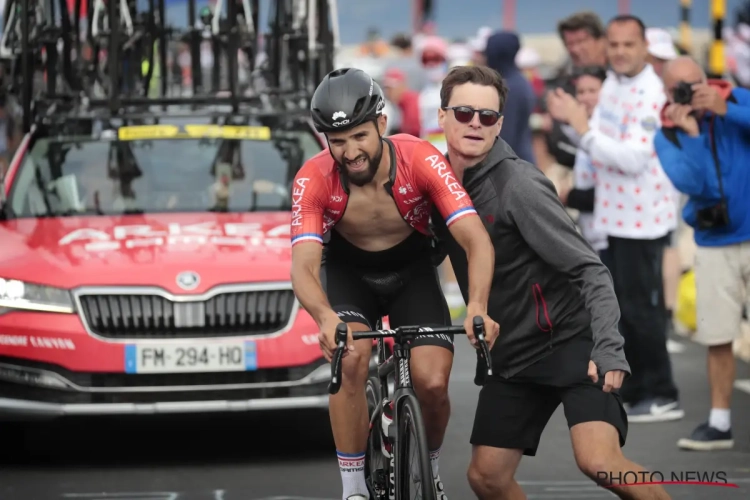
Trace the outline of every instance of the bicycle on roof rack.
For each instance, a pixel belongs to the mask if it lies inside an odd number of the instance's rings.
[[[378,366],[377,377],[372,377],[367,381],[366,394],[370,426],[365,457],[365,478],[374,500],[406,500],[414,493],[423,500],[436,500],[437,496],[431,468],[424,425],[420,405],[411,382],[410,363],[410,342],[417,334],[429,332],[435,334],[466,334],[464,326],[425,327],[417,326],[403,326],[390,330],[352,331],[353,340],[366,339],[377,339]],[[478,343],[475,384],[483,385],[485,376],[492,376],[492,364],[490,351],[485,339],[484,322],[479,315],[473,318],[473,332]],[[336,336],[337,347],[332,358],[329,394],[337,394],[341,385],[341,365],[347,339],[347,327],[345,323],[337,325]],[[386,358],[385,338],[394,338],[393,354]],[[391,396],[388,391],[388,379],[391,375],[395,377],[395,390]],[[412,467],[408,459],[416,454],[417,464]]]
[[[213,7],[200,13],[203,26],[198,23],[197,0],[187,1],[189,27],[182,31],[167,25],[164,0],[147,0],[146,4],[133,0],[9,0],[5,9],[5,24],[0,44],[0,60],[6,67],[9,79],[3,83],[11,95],[19,94],[24,117],[23,129],[26,133],[40,117],[64,110],[86,111],[103,108],[112,116],[142,111],[151,106],[197,106],[229,105],[233,114],[249,106],[282,112],[306,107],[315,87],[325,74],[333,70],[334,52],[338,44],[337,0],[274,0],[264,44],[267,48],[267,61],[262,67],[256,65],[261,46],[260,0],[221,0]],[[169,86],[167,51],[179,41],[187,41],[191,52],[192,94],[186,97]],[[210,93],[206,93],[202,80],[201,43],[212,43],[214,56]],[[239,85],[240,53],[245,53],[245,68],[256,80]],[[161,82],[154,83],[157,73]]]

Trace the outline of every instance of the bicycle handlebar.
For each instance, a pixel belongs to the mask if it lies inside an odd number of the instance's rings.
[[[463,326],[426,327],[414,326],[403,326],[395,329],[368,331],[352,331],[353,340],[412,336],[421,333],[450,334],[467,334]],[[478,342],[480,347],[477,351],[477,367],[474,381],[476,385],[483,385],[485,376],[492,376],[492,364],[490,351],[485,339],[484,322],[481,316],[474,316],[473,321],[473,332]],[[336,339],[337,347],[333,354],[331,364],[331,379],[328,389],[329,394],[337,394],[341,385],[341,366],[343,355],[346,345],[348,329],[346,323],[340,323],[336,329]]]

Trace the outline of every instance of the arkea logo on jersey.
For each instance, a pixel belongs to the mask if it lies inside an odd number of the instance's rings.
[[[301,226],[302,224],[301,204],[304,194],[306,186],[310,179],[308,178],[300,178],[295,180],[295,186],[292,195],[292,219],[291,226]]]
[[[436,170],[438,174],[444,181],[446,186],[450,192],[454,196],[457,201],[467,196],[466,193],[456,179],[452,171],[444,161],[440,160],[439,155],[433,155],[424,159],[431,164],[432,168]]]

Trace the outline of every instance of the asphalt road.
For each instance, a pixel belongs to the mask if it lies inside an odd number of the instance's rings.
[[[290,413],[217,418],[82,421],[1,427],[0,432],[0,500],[100,500],[335,500],[340,497],[339,475],[325,415]],[[750,381],[744,391],[737,389],[733,413],[736,448],[728,452],[703,453],[678,451],[675,442],[706,417],[708,397],[703,350],[681,339],[683,351],[672,356],[687,415],[683,422],[656,424],[632,424],[625,452],[632,460],[662,472],[723,471],[739,489],[704,486],[669,486],[674,499],[750,499]],[[566,424],[560,408],[548,426],[537,457],[522,461],[519,477],[530,499],[582,499],[613,498],[611,493],[594,486],[579,473],[573,460]],[[441,475],[453,500],[474,498],[464,476],[470,453],[468,441],[478,389],[473,384],[473,355],[463,341],[459,343],[451,389],[453,413],[441,459]],[[750,379],[750,368],[742,364],[737,378]]]

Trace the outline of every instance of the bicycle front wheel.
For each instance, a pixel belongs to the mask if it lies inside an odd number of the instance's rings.
[[[426,433],[418,400],[413,396],[409,396],[401,400],[398,413],[398,433],[396,465],[397,500],[436,500],[436,494],[429,457]]]

